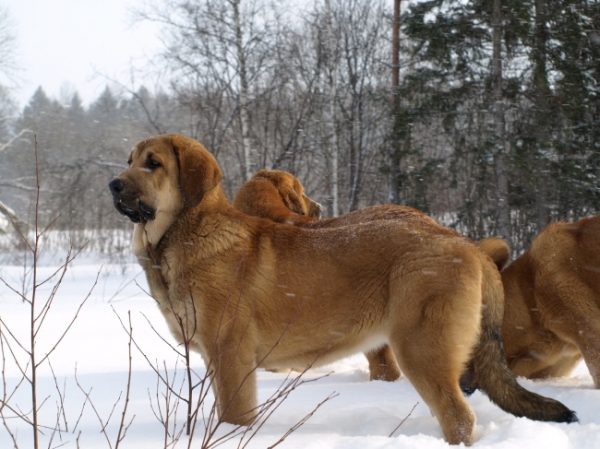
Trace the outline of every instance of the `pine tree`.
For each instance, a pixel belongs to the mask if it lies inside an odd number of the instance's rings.
[[[504,154],[508,181],[508,202],[513,246],[518,250],[528,245],[532,237],[552,219],[575,218],[598,211],[598,124],[599,46],[593,42],[599,28],[600,7],[597,1],[559,0],[501,1],[501,9],[503,78],[501,96],[494,95],[491,66],[493,61],[493,0],[476,0],[468,2],[436,0],[414,4],[403,17],[403,29],[414,47],[415,69],[406,76],[401,92],[412,109],[419,112],[412,117],[413,134],[421,132],[421,140],[443,147],[455,206],[458,211],[456,225],[476,239],[496,232],[497,205],[494,201],[500,180],[493,168],[500,144],[511,150]],[[503,138],[488,125],[499,122],[490,117],[495,98],[500,99],[504,112],[505,130]]]

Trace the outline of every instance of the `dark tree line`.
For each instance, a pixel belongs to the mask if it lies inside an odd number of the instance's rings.
[[[197,139],[216,155],[225,172],[224,186],[230,198],[251,174],[261,168],[286,169],[302,179],[309,195],[326,206],[326,215],[340,214],[371,204],[393,201],[419,208],[473,238],[502,234],[517,251],[527,246],[533,236],[552,219],[573,219],[600,211],[599,181],[600,145],[600,1],[555,0],[435,0],[404,3],[400,26],[398,101],[392,100],[392,11],[390,2],[375,0],[319,0],[301,9],[288,2],[271,3],[257,0],[157,0],[138,13],[141,19],[162,23],[165,50],[152,61],[156,72],[169,83],[155,93],[141,86],[128,90],[108,89],[86,108],[77,95],[60,100],[49,98],[40,87],[16,119],[0,121],[0,142],[12,142],[0,151],[0,200],[25,217],[31,209],[34,135],[38,144],[44,208],[49,217],[60,211],[63,229],[120,229],[128,224],[114,212],[105,184],[120,168],[133,144],[152,133],[179,132]],[[0,95],[0,113],[9,109],[9,96]]]
[[[428,170],[427,157],[421,164],[431,185],[430,194],[416,203],[422,208],[433,207],[439,191],[450,192],[446,202],[453,202],[452,215],[457,227],[476,239],[491,234],[503,234],[511,239],[514,247],[521,249],[551,220],[576,218],[599,212],[598,182],[600,48],[600,1],[554,1],[472,0],[468,2],[434,0],[412,4],[402,20],[411,66],[406,72],[402,89],[404,108],[399,132],[411,131],[408,153],[425,154],[433,147],[445,147],[443,176]],[[502,212],[507,218],[507,230],[501,233],[498,227]],[[495,51],[500,55],[501,71],[494,69]],[[502,191],[502,175],[507,181],[503,197],[497,193]]]

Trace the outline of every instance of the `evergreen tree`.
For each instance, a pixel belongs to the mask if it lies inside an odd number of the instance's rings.
[[[411,130],[429,133],[422,141],[445,147],[443,152],[452,182],[444,187],[452,189],[455,200],[447,204],[457,211],[456,226],[473,237],[480,238],[496,232],[497,204],[494,200],[498,187],[497,173],[493,169],[500,145],[511,149],[505,156],[506,172],[509,179],[508,204],[510,209],[512,242],[517,250],[527,246],[532,237],[552,219],[573,218],[598,211],[597,180],[598,148],[594,148],[598,131],[598,45],[593,44],[600,14],[598,2],[566,0],[501,1],[503,79],[501,97],[506,130],[502,139],[490,124],[498,122],[492,116],[495,95],[492,88],[493,0],[473,0],[467,3],[453,0],[435,0],[413,4],[403,18],[403,28],[414,48],[414,69],[406,75],[401,93],[408,109],[419,111],[412,118]]]

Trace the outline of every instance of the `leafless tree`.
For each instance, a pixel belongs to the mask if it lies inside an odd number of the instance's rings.
[[[338,79],[339,52],[338,47],[338,39],[334,36],[333,23],[333,13],[330,0],[326,0],[325,4],[327,17],[326,21],[327,25],[327,68],[329,83],[329,114],[326,114],[329,130],[329,150],[331,157],[331,199],[332,206],[331,215],[336,218],[339,214],[339,183],[338,179],[339,159],[338,143],[336,121],[336,110]]]
[[[385,91],[389,92],[389,81],[385,64],[389,51],[387,33],[386,4],[382,2],[363,2],[359,0],[334,0],[326,2],[326,26],[330,29],[324,34],[326,47],[333,47],[332,36],[337,38],[339,49],[336,55],[339,59],[333,63],[329,83],[331,87],[335,76],[335,98],[339,113],[336,118],[336,126],[339,137],[336,141],[340,155],[340,160],[345,166],[346,205],[343,209],[346,213],[359,207],[363,186],[381,153],[381,148],[386,130],[381,127],[384,115],[390,111],[382,105],[380,99]]]
[[[506,136],[506,130],[504,110],[502,62],[502,39],[503,33],[501,0],[494,0],[493,5],[493,33],[492,76],[494,103],[493,107],[494,115],[494,119],[495,149],[494,153],[496,174],[497,178],[497,210],[498,214],[497,223],[498,236],[507,239],[510,237],[510,212],[508,199],[507,155],[509,152],[509,141]]]
[[[57,390],[61,399],[55,423],[44,423],[40,421],[40,412],[48,398],[40,398],[40,387],[38,377],[41,367],[49,365],[51,370],[50,358],[64,339],[76,320],[82,308],[92,293],[95,284],[76,308],[72,317],[67,318],[63,330],[53,342],[44,341],[45,347],[43,353],[40,347],[42,336],[67,269],[80,250],[75,252],[70,248],[63,263],[48,278],[40,278],[38,266],[43,246],[43,242],[55,220],[44,226],[39,221],[42,204],[40,200],[40,173],[36,166],[36,198],[32,234],[31,238],[13,222],[25,248],[28,262],[25,266],[22,285],[15,285],[0,276],[0,281],[22,301],[24,307],[28,308],[28,316],[26,338],[20,335],[22,329],[16,329],[13,323],[7,322],[0,316],[0,349],[2,357],[2,374],[3,392],[0,398],[0,418],[15,447],[19,447],[18,436],[11,426],[11,422],[18,420],[31,426],[33,449],[39,449],[41,443],[40,436],[45,432],[49,433],[51,442],[56,433],[63,431],[67,425],[64,412],[63,395],[57,384]],[[17,403],[16,397],[24,388],[30,390],[28,405]],[[17,382],[7,383],[7,368],[8,364],[19,373]],[[43,286],[53,285],[47,297],[43,297]],[[35,152],[35,161],[38,154],[36,145]]]
[[[18,74],[20,67],[17,61],[17,39],[12,20],[6,8],[3,5],[0,9],[0,85],[7,87],[15,84],[18,80]]]
[[[190,1],[170,0],[165,2],[148,3],[139,13],[141,18],[163,24],[166,35],[165,42],[166,48],[162,56],[172,77],[171,86],[184,103],[190,104],[198,111],[202,111],[202,134],[205,142],[216,154],[220,153],[225,141],[239,148],[238,158],[242,168],[242,179],[248,179],[257,168],[256,150],[253,146],[251,123],[251,109],[262,89],[257,89],[274,66],[274,50],[272,46],[276,40],[276,12],[265,2],[258,0],[200,0]]]

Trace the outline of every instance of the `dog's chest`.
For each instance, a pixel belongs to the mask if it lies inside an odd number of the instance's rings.
[[[196,338],[199,330],[197,323],[197,313],[192,302],[190,300],[185,302],[173,302],[165,306],[161,306],[161,310],[167,322],[169,329],[177,340],[181,343],[196,341],[196,345],[198,345],[198,338]]]
[[[159,259],[159,266],[156,267],[165,283],[168,297],[167,299],[170,306],[175,307],[189,302],[193,302],[193,298],[191,297],[190,284],[191,273],[187,272],[184,259],[185,257],[183,252],[177,248],[165,250]]]
[[[159,265],[153,268],[160,274],[160,284],[157,289],[152,291],[153,295],[157,301],[171,331],[180,343],[192,341],[198,332],[200,311],[189,288],[189,280],[182,269],[181,252],[174,250],[163,252],[159,260]]]
[[[177,278],[182,277],[181,269],[181,265],[179,261],[175,251],[171,250],[165,251],[160,259],[160,271],[163,277],[166,281],[170,288],[177,282]]]

